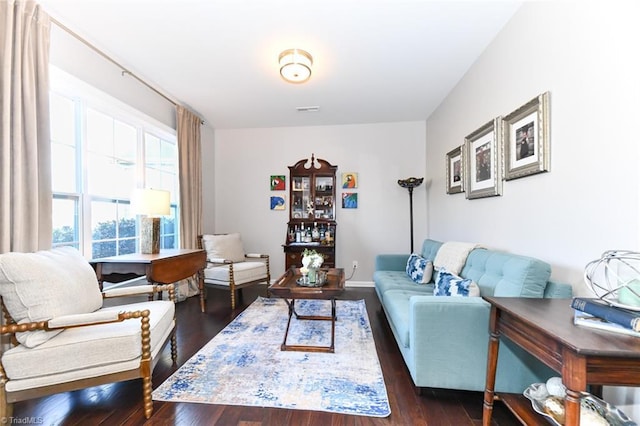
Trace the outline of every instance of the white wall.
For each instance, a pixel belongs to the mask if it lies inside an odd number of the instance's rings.
[[[427,176],[434,181],[427,197],[429,236],[441,240],[459,240],[477,242],[500,249],[543,259],[552,265],[553,278],[572,284],[577,294],[588,294],[582,280],[584,265],[608,249],[640,250],[639,171],[639,141],[634,128],[640,114],[640,74],[638,21],[640,14],[637,2],[527,2],[472,67],[462,80],[427,122]],[[503,196],[468,201],[463,194],[449,195],[445,193],[445,154],[463,142],[465,136],[494,117],[507,114],[544,91],[550,91],[551,133],[551,172],[504,182]],[[640,392],[607,389],[607,399],[623,406],[626,413],[640,420]]]
[[[215,130],[215,144],[203,144],[203,155],[210,163],[205,162],[204,194],[205,214],[205,232],[242,232],[245,249],[270,254],[272,274],[275,278],[284,272],[284,255],[282,245],[285,239],[289,211],[270,211],[269,198],[273,195],[289,194],[281,191],[270,191],[269,182],[270,175],[285,175],[289,184],[289,166],[312,154],[338,166],[338,180],[342,172],[358,172],[358,209],[337,208],[336,217],[337,223],[336,256],[337,266],[345,268],[348,276],[353,260],[358,260],[359,266],[351,283],[372,281],[374,256],[380,252],[405,253],[410,252],[409,211],[408,191],[398,186],[397,180],[411,176],[422,177],[425,173],[425,122],[406,122],[337,126]],[[424,217],[426,213],[426,185],[414,190],[415,244],[418,249],[426,233]]]
[[[100,55],[52,22],[51,27],[50,62],[58,67],[110,95],[158,120],[171,128],[176,129],[175,107],[173,104],[142,84],[131,76],[122,74],[122,69]]]

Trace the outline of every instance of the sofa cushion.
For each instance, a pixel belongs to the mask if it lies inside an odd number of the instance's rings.
[[[432,295],[434,286],[432,283],[418,286],[412,281],[404,270],[402,271],[375,271],[373,277],[375,287],[381,301],[383,301],[385,293],[390,290],[401,290],[416,291],[424,295]]]
[[[231,234],[209,235],[203,235],[203,244],[207,254],[207,261],[215,261],[215,259],[222,259],[229,260],[233,262],[240,262],[245,260],[245,254],[240,233],[229,233]]]
[[[432,277],[433,271],[433,263],[419,255],[414,253],[410,255],[407,261],[406,270],[407,275],[415,282],[419,284],[426,284],[430,282]]]
[[[483,296],[507,297],[533,297],[540,298],[544,296],[544,291],[551,274],[551,268],[549,264],[540,260],[529,257],[477,248],[470,253],[460,276],[471,279],[477,283]]]
[[[422,247],[421,254],[424,258],[433,262],[439,250],[443,243],[435,240],[425,239],[423,242]]]
[[[235,284],[240,284],[264,278],[267,276],[267,270],[266,263],[258,261],[257,262],[247,261],[245,262],[233,263],[234,281]],[[229,265],[222,266],[210,266],[204,269],[204,273],[205,281],[214,284],[229,285]]]
[[[387,316],[389,324],[394,329],[399,344],[406,348],[410,346],[410,338],[409,299],[413,296],[419,294],[410,290],[388,290],[385,294],[384,310]]]
[[[21,253],[13,252],[0,255],[0,294],[11,317],[18,323],[45,321],[58,316],[93,312],[102,306],[102,297],[95,272],[87,260],[74,247],[61,247],[33,253]],[[61,332],[37,330],[16,334],[17,341],[28,347],[36,347]]]
[[[444,268],[440,268],[437,272],[435,281],[434,296],[447,296],[470,297],[476,297],[480,296],[480,291],[478,285],[470,279],[464,279],[448,271]]]
[[[83,369],[87,369],[138,359],[141,355],[141,319],[130,319],[122,322],[67,329],[36,348],[28,349],[20,344],[2,354],[2,363],[10,381],[34,378],[58,374],[71,373]],[[157,352],[158,346],[163,344],[167,331],[173,329],[175,304],[170,301],[150,301],[103,308],[101,311],[123,311],[150,310],[151,348],[152,353]]]

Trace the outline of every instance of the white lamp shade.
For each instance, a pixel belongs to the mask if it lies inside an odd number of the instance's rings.
[[[137,214],[149,216],[161,216],[170,214],[170,192],[165,190],[147,189],[135,189],[132,195],[131,203],[133,212]]]
[[[284,51],[279,55],[280,73],[283,79],[292,83],[302,83],[308,80],[311,75],[311,68],[313,61],[312,56],[306,51],[299,49],[289,49]]]

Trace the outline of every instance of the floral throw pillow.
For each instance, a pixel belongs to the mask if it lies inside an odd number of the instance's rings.
[[[480,291],[478,285],[470,279],[464,279],[451,273],[444,268],[440,268],[436,274],[434,293],[434,296],[447,296],[470,297],[475,297],[480,296]]]
[[[409,277],[415,282],[419,284],[426,284],[430,282],[432,277],[433,271],[433,263],[419,255],[414,253],[415,254],[411,254],[407,262],[406,268],[406,272]]]

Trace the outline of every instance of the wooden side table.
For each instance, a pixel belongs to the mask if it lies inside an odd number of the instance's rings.
[[[566,426],[580,425],[580,402],[581,392],[587,391],[587,384],[605,385],[632,386],[640,386],[640,376],[637,372],[640,367],[640,339],[630,336],[619,335],[597,330],[582,328],[573,324],[573,310],[570,306],[571,299],[498,298],[484,297],[491,305],[489,350],[488,355],[486,384],[483,409],[483,426],[490,426],[494,399],[499,398],[519,419],[527,424],[534,424],[543,417],[533,412],[527,399],[521,395],[513,395],[495,396],[494,390],[499,344],[499,339],[504,335],[560,374],[567,391],[565,400]]]
[[[147,254],[135,253],[96,259],[89,261],[95,269],[101,291],[104,281],[116,283],[142,276],[146,276],[148,283],[170,284],[197,274],[200,281],[204,279],[202,271],[206,266],[206,251],[199,249],[163,249],[157,254]]]

